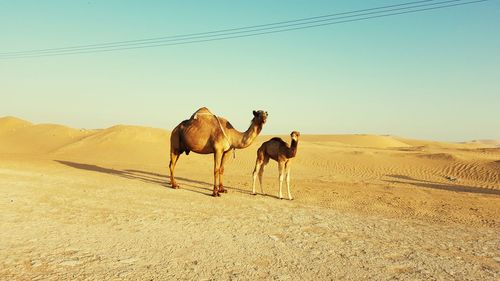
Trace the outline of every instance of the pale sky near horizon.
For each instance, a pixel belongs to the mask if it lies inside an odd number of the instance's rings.
[[[98,53],[6,60],[0,60],[0,116],[11,115],[37,123],[54,123],[83,128],[102,128],[118,124],[131,124],[171,129],[200,107],[206,106],[215,114],[226,117],[236,128],[243,131],[248,127],[254,108],[269,111],[269,118],[262,134],[287,134],[294,129],[306,134],[387,134],[423,139],[457,141],[477,139],[500,139],[500,1],[490,1],[443,9],[252,37],[192,44]],[[201,32],[277,22],[407,2],[411,0],[387,1],[308,1],[304,0],[254,1],[48,1],[0,0],[0,53],[101,43]]]

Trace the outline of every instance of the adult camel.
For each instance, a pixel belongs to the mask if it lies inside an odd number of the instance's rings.
[[[225,119],[213,114],[205,107],[199,109],[192,115],[190,119],[182,121],[179,125],[175,127],[171,134],[171,139],[170,162],[169,166],[170,172],[170,181],[172,188],[176,189],[180,186],[175,182],[174,172],[175,166],[180,155],[184,152],[188,155],[191,151],[201,154],[214,154],[214,179],[213,196],[220,196],[220,193],[227,192],[223,186],[224,163],[229,157],[231,149],[241,149],[250,146],[261,131],[267,119],[268,113],[261,110],[252,112],[254,116],[248,129],[244,132],[239,132]]]

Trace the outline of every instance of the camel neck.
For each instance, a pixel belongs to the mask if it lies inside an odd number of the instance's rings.
[[[288,152],[287,158],[291,158],[295,157],[297,152],[298,140],[296,140],[292,139],[290,148]]]
[[[244,132],[239,132],[235,130],[232,130],[231,134],[232,146],[235,148],[240,149],[245,148],[251,145],[251,144],[261,131],[262,129],[262,124],[257,124],[253,121],[252,123],[248,129]]]

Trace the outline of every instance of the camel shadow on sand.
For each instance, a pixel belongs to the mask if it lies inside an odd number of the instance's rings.
[[[149,172],[138,170],[130,169],[126,169],[125,172],[136,174],[140,174],[155,177],[165,178],[165,182],[163,182],[163,185],[170,187],[169,176],[167,175],[163,175],[156,173]],[[206,188],[202,188],[208,191],[212,191],[212,187],[213,185],[209,183],[201,181],[189,179],[181,177],[175,176],[175,178],[179,180],[181,182],[186,182],[190,183],[204,185],[208,187]],[[224,186],[226,189],[233,190],[240,193],[252,195],[251,191],[239,188],[232,186]],[[272,195],[266,194],[257,194],[261,196],[276,198],[280,197]],[[168,184],[164,183],[168,180]],[[187,184],[183,183],[183,187]],[[197,186],[193,186],[191,187],[195,187]]]
[[[132,169],[127,169],[121,170],[112,168],[108,168],[92,164],[81,163],[59,160],[53,160],[56,162],[73,168],[90,171],[113,175],[128,179],[137,180],[147,183],[154,184],[158,184],[162,186],[170,188],[169,176],[151,172]],[[212,192],[212,184],[205,182],[176,176],[176,178],[181,184],[181,189],[205,195],[211,196]],[[252,191],[229,186],[225,186],[226,189],[232,190],[241,193],[250,195]],[[276,197],[278,196],[264,195],[270,197]]]
[[[489,194],[500,195],[500,190],[483,188],[479,187],[469,186],[457,184],[449,184],[434,182],[423,180],[417,179],[410,177],[402,175],[386,175],[392,180],[383,180],[390,183],[405,184],[410,184],[419,187],[430,188],[458,192],[476,193],[483,194]]]

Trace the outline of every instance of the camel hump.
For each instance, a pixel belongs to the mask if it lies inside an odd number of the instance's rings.
[[[278,137],[273,137],[273,138],[268,141],[270,141],[277,142],[282,144],[286,144],[286,142],[282,139]]]
[[[204,107],[203,107],[195,111],[191,117],[191,119],[197,119],[198,117],[206,115],[207,116],[211,116],[213,115],[208,108]]]
[[[267,143],[272,146],[283,147],[289,147],[289,144],[286,142],[281,138],[277,137],[273,137],[273,138],[266,142]]]

